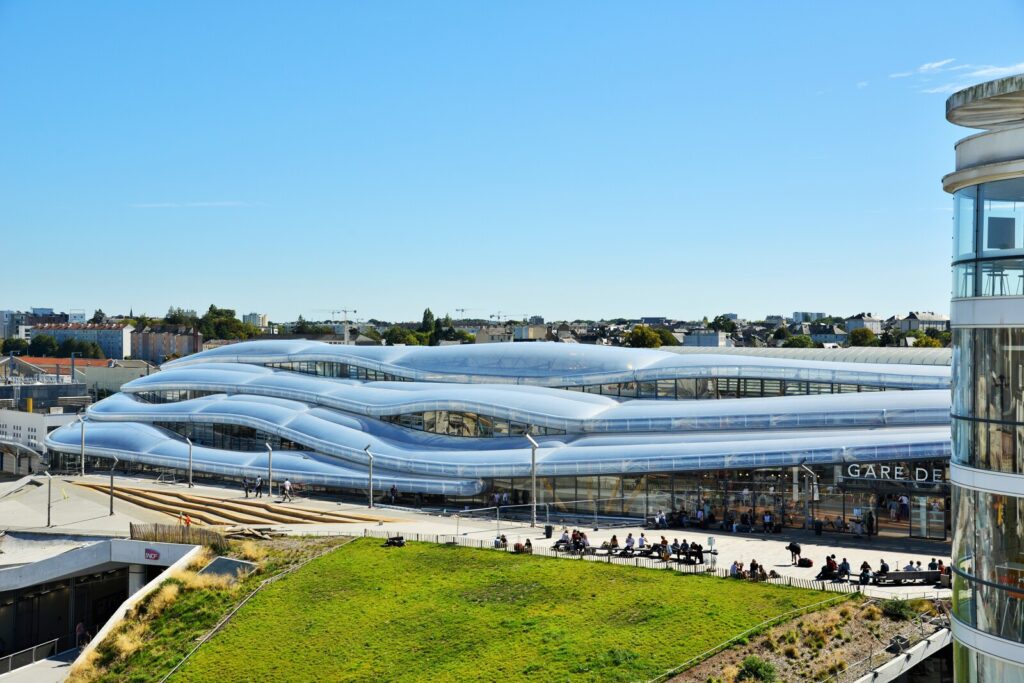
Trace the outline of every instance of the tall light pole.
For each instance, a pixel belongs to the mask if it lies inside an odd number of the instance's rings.
[[[188,445],[188,487],[191,488],[194,486],[193,481],[193,444],[190,438],[186,437],[185,439]]]
[[[70,360],[71,364],[70,369],[70,376],[72,385],[75,381],[75,358],[83,356],[82,352],[72,352],[70,355]]]
[[[51,527],[51,517],[52,495],[52,478],[47,469],[44,473],[48,479],[47,488],[48,492],[47,509],[47,528]]]
[[[116,456],[113,456],[113,462],[110,471],[110,506],[109,515],[113,516],[114,512],[114,471],[119,460]]]
[[[273,451],[272,448],[268,442],[264,442],[268,452],[268,496],[273,497],[272,479],[273,475],[272,460]]]
[[[83,417],[80,414],[77,420],[80,424],[81,433],[80,450],[80,465],[81,469],[80,472],[83,479],[85,475],[85,422]]]
[[[374,457],[370,451],[370,445],[367,445],[364,450],[368,458],[368,507],[373,509],[373,461]]]
[[[531,448],[531,527],[536,527],[536,505],[537,493],[536,470],[536,453],[539,445],[531,435],[527,432],[526,439],[530,442]]]

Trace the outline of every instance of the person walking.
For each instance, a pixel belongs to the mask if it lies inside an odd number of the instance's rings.
[[[255,498],[262,498],[263,494],[263,481],[261,476],[257,476],[254,487],[255,491]]]
[[[292,493],[292,485],[289,479],[286,478],[284,482],[283,487],[282,500],[284,501],[293,502]]]

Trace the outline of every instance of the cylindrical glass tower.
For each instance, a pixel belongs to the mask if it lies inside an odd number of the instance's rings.
[[[961,140],[956,147],[956,171],[943,178],[944,189],[954,196],[951,321],[953,329],[953,452],[951,472],[954,517],[953,570],[953,628],[957,681],[1024,683],[1024,427],[1024,76],[1014,76],[974,86],[952,95],[947,102],[947,120],[984,131]]]

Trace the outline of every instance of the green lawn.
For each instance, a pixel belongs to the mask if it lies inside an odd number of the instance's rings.
[[[827,595],[813,591],[589,562],[522,556],[485,550],[414,543],[400,549],[382,548],[379,539],[358,539],[267,588],[245,606],[222,632],[204,646],[172,680],[226,683],[233,681],[490,681],[522,679],[544,681],[629,681],[649,678],[772,616],[823,600]]]

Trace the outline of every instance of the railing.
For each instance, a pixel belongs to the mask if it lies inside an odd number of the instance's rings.
[[[533,545],[532,555],[575,560],[598,562],[673,571],[686,574],[695,574],[730,579],[729,568],[719,569],[715,567],[717,557],[708,551],[704,552],[707,562],[703,565],[682,564],[671,560],[666,562],[657,557],[643,557],[635,556],[626,557],[553,550],[545,545]],[[495,548],[494,542],[457,535],[442,535],[418,533],[405,533],[400,531],[371,529],[366,528],[363,533],[364,537],[384,539],[401,535],[406,541],[423,542],[514,552],[512,547]],[[784,576],[756,581],[764,583],[846,594],[860,593],[860,585]],[[335,532],[321,532],[313,535],[328,535]],[[344,531],[336,534],[347,535]]]
[[[8,673],[13,670],[33,663],[40,660],[53,656],[57,654],[57,648],[59,639],[56,638],[37,645],[2,657],[0,657],[0,674]]]

